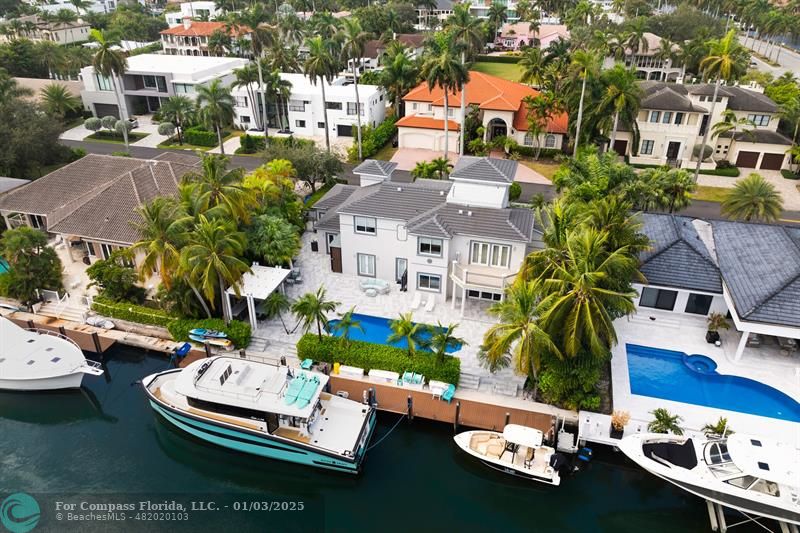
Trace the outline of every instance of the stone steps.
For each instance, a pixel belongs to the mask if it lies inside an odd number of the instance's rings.
[[[79,323],[84,323],[85,315],[87,310],[83,307],[67,306],[60,306],[56,303],[46,303],[39,309],[38,314],[49,316]]]
[[[462,388],[472,389],[477,390],[480,386],[480,377],[474,374],[465,373],[461,372],[459,379],[459,383],[458,386]]]

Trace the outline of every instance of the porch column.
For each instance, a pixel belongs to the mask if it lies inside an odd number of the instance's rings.
[[[224,297],[222,303],[224,316],[229,320],[233,319],[231,311],[230,295],[226,290],[224,293]]]
[[[738,344],[736,352],[733,360],[738,362],[741,358],[747,342],[749,337],[750,331],[743,331]]]
[[[451,309],[455,309],[456,305],[457,293],[457,286],[454,279],[453,281],[452,279],[452,288]]]
[[[246,300],[248,309],[248,314],[252,331],[255,331],[257,328],[257,320],[253,295],[249,294],[246,296]]]
[[[461,308],[460,313],[463,318],[464,315],[465,306],[466,298],[466,287],[462,287],[462,293]]]

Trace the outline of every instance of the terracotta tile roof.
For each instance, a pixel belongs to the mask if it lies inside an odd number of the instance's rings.
[[[526,111],[523,101],[525,97],[538,95],[539,91],[523,84],[509,81],[501,78],[470,70],[470,79],[466,85],[466,105],[476,105],[481,109],[507,111],[514,112],[513,128],[524,131],[528,129],[527,124]],[[407,101],[429,102],[437,106],[444,106],[444,91],[436,86],[432,91],[428,89],[427,83],[422,83],[408,93],[402,100]],[[566,133],[568,118],[566,114],[551,117],[546,130],[552,133]],[[460,90],[448,94],[448,99],[451,104],[457,105],[460,101]],[[425,127],[423,126],[408,126],[413,127]]]
[[[163,35],[190,36],[210,36],[216,31],[226,32],[226,23],[211,21],[207,22],[199,21],[190,21],[190,28],[185,28],[183,24],[160,32]],[[242,34],[247,34],[251,32],[250,28],[246,26],[242,26],[230,32],[234,37]]]
[[[397,121],[396,126],[401,127],[408,127],[428,129],[444,130],[444,120],[440,119],[436,119],[429,117],[414,115],[404,117]],[[449,131],[457,131],[459,127],[458,123],[452,120],[448,120],[448,127]]]

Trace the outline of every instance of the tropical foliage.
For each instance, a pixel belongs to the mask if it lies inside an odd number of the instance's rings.
[[[648,423],[648,431],[655,433],[671,433],[675,435],[683,435],[683,431],[680,425],[682,418],[678,415],[672,415],[670,412],[663,408],[657,408],[649,413],[653,415],[654,419]]]
[[[40,230],[24,226],[5,231],[0,239],[0,255],[8,263],[7,281],[7,295],[28,304],[36,300],[36,291],[40,289],[57,290],[62,289],[62,265],[55,251],[52,247],[47,246],[47,235]]]
[[[738,181],[728,194],[721,204],[722,214],[730,218],[748,221],[775,222],[780,218],[783,211],[783,202],[780,194],[774,186],[757,173],[752,173],[747,177]]]

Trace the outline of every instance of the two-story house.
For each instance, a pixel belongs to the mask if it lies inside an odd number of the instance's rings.
[[[633,164],[668,164],[676,167],[693,168],[697,161],[692,151],[702,143],[704,132],[724,119],[725,110],[732,111],[738,119],[744,119],[750,123],[736,131],[715,136],[710,133],[708,143],[714,150],[711,159],[703,163],[703,167],[714,168],[717,162],[725,160],[741,168],[776,170],[789,167],[789,158],[785,153],[792,142],[777,131],[779,121],[777,105],[763,93],[750,88],[724,86],[719,89],[713,116],[709,116],[714,89],[712,84],[687,85],[643,80],[640,84],[643,94],[636,123],[639,133],[639,146],[632,146],[633,136],[631,132],[619,132],[613,150],[622,155],[628,155]]]
[[[467,113],[476,108],[485,131],[484,140],[489,141],[499,136],[507,136],[517,141],[520,145],[530,147],[537,146],[537,140],[528,131],[528,109],[523,99],[540,94],[537,90],[525,85],[475,71],[470,71],[470,78],[466,85],[466,101]],[[404,95],[405,115],[397,122],[399,147],[425,149],[439,151],[444,149],[444,91],[438,86],[431,91],[426,83],[422,83]],[[544,132],[538,136],[538,146],[550,149],[561,149],[565,146],[568,120],[567,114],[563,113],[549,117]],[[460,125],[463,121],[460,107],[461,91],[448,93],[448,127],[449,149],[455,151],[459,148]]]
[[[208,22],[195,21],[188,17],[184,17],[181,25],[172,27],[160,32],[162,45],[165,54],[170,55],[197,56],[224,56],[233,50],[226,50],[218,54],[214,48],[209,46],[209,41],[216,31],[231,36],[232,41],[231,48],[236,50],[236,40],[240,38],[249,39],[251,32],[250,28],[246,26],[231,27],[225,23],[212,21]]]
[[[638,43],[636,48],[626,47],[624,51],[624,57],[620,58],[610,56],[605,58],[603,68],[611,68],[620,61],[624,63],[626,67],[635,69],[638,77],[646,80],[669,81],[673,82],[684,76],[683,68],[677,64],[673,53],[677,53],[680,48],[676,45],[672,45],[671,53],[662,52],[662,38],[650,32],[644,32],[643,37],[643,42]]]
[[[156,112],[160,107],[163,100],[175,95],[184,95],[193,99],[196,95],[196,87],[210,82],[215,79],[221,79],[224,85],[230,85],[234,78],[233,70],[245,66],[248,60],[240,58],[196,57],[189,58],[171,55],[149,54],[128,57],[128,67],[122,78],[122,90],[121,103],[124,113],[120,115],[114,87],[111,79],[96,73],[91,65],[80,70],[84,86],[81,96],[85,109],[100,117],[111,115],[119,117]]]
[[[443,26],[448,17],[453,14],[453,0],[436,0],[435,5],[432,4],[428,6],[420,4],[416,6],[417,18],[416,30],[424,30]]]
[[[529,209],[508,207],[508,193],[517,168],[516,161],[466,156],[459,159],[448,180],[419,179],[412,183],[392,181],[392,173],[397,164],[369,159],[353,170],[361,179],[361,186],[336,185],[313,207],[316,214],[315,230],[323,236],[324,248],[319,251],[330,254],[332,271],[405,284],[408,291],[420,291],[426,297],[442,302],[450,297],[453,308],[460,303],[462,313],[467,299],[498,301],[502,299],[504,289],[515,277],[530,250],[542,247],[540,228],[535,227],[533,212]]]
[[[497,45],[506,49],[514,50],[518,50],[524,47],[529,47],[536,46],[542,49],[546,49],[554,42],[560,40],[568,40],[570,36],[570,32],[565,25],[554,25],[546,24],[534,25],[529,22],[524,22],[520,21],[515,23],[506,23],[502,26],[499,34],[495,40]]]
[[[81,19],[71,22],[62,22],[46,20],[36,15],[31,15],[12,19],[24,24],[25,29],[13,32],[14,25],[8,24],[5,33],[0,33],[0,42],[7,42],[14,39],[24,38],[36,42],[47,41],[62,45],[84,42],[89,40],[90,24]]]
[[[166,11],[164,14],[166,22],[170,28],[182,25],[184,18],[188,17],[194,20],[200,20],[211,21],[216,20],[218,16],[222,14],[222,10],[218,9],[216,2],[209,0],[198,0],[200,1],[182,2],[179,5],[180,9],[177,11]]]

